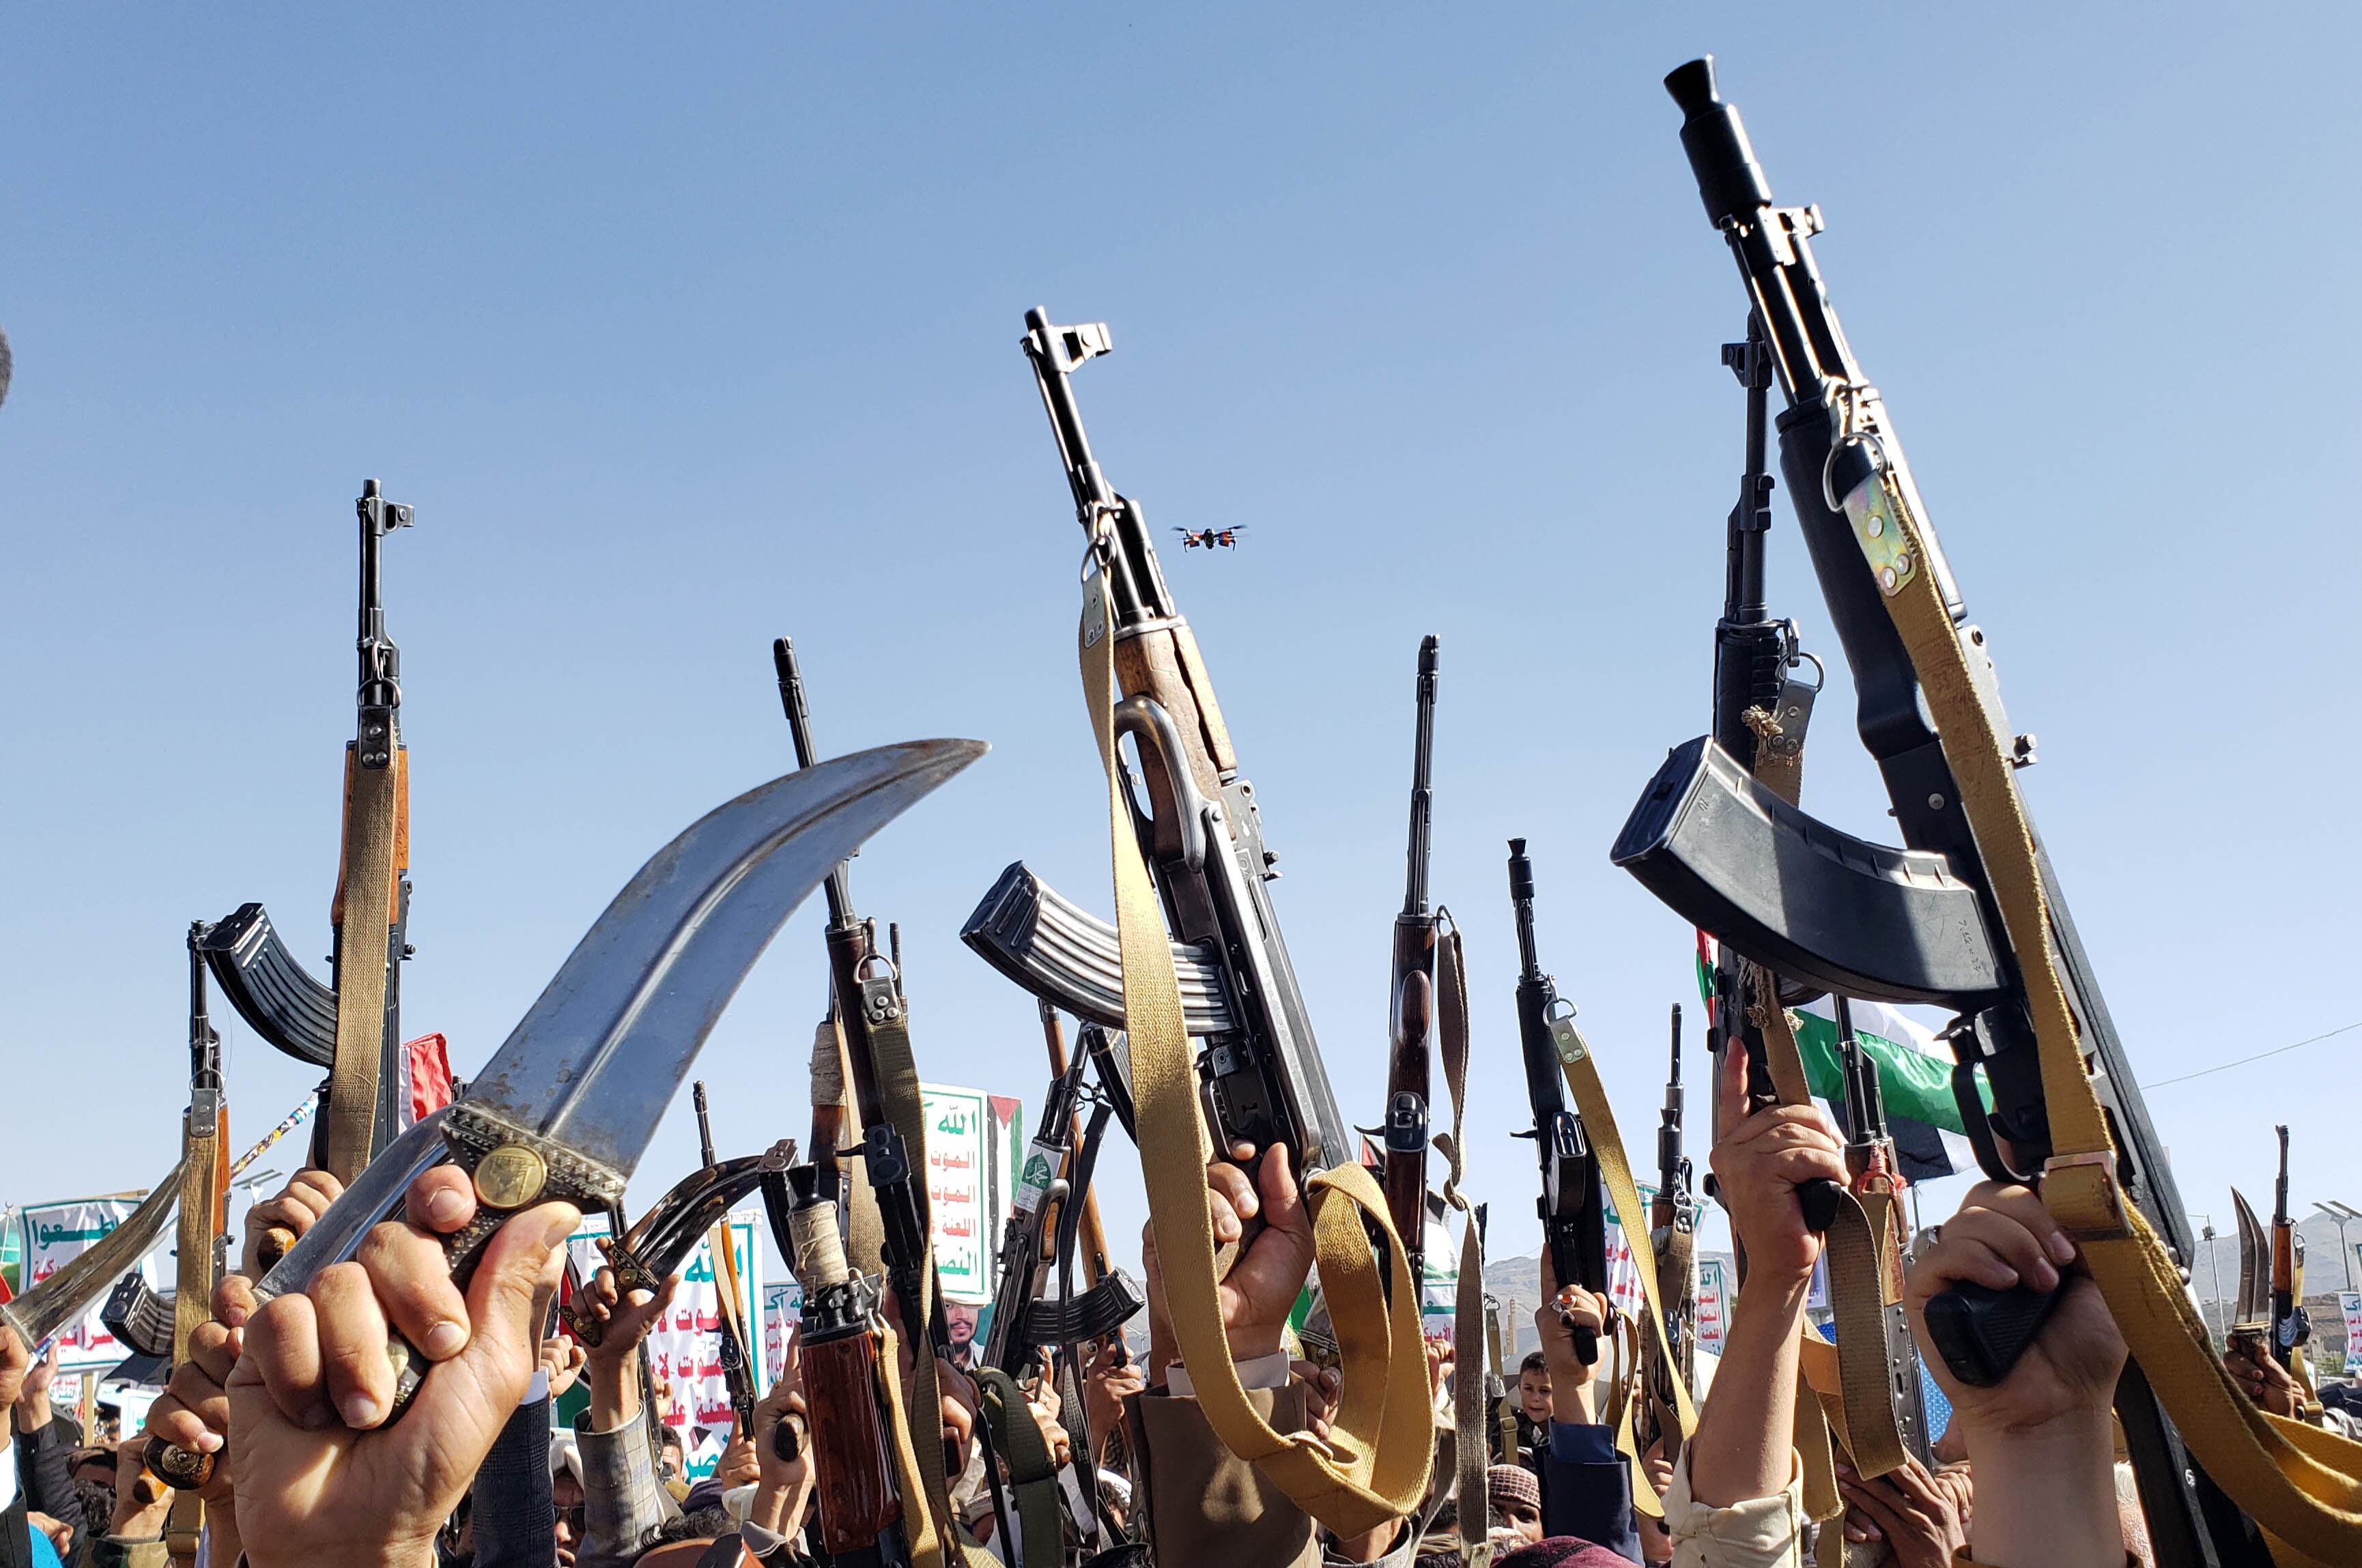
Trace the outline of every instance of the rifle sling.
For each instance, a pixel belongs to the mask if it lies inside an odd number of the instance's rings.
[[[2131,1351],[2191,1452],[2208,1474],[2266,1532],[2276,1561],[2286,1565],[2299,1553],[2322,1562],[2362,1562],[2362,1445],[2257,1409],[2230,1382],[2163,1242],[2117,1185],[2114,1146],[2078,1041],[2078,1030],[2049,938],[2049,916],[2032,830],[2004,745],[1997,703],[1989,703],[1990,665],[1981,679],[1926,565],[1929,539],[1883,464],[1845,497],[1844,507],[1922,688],[2023,980],[2036,1036],[2053,1154],[2040,1187],[2044,1205],[2078,1244]]]
[[[889,1400],[894,1428],[894,1447],[906,1498],[923,1499],[920,1509],[905,1506],[903,1519],[914,1568],[933,1568],[967,1562],[950,1510],[941,1432],[941,1392],[931,1331],[937,1282],[931,1247],[921,1277],[921,1300],[900,1303],[912,1344],[912,1372],[900,1406]],[[914,1181],[923,1181],[926,1169],[925,1120],[910,1037],[906,1003],[887,1019],[871,1022],[868,1032],[883,1110],[905,1144]]]
[[[1107,781],[1116,908],[1139,1141],[1153,1229],[1175,1340],[1209,1425],[1235,1456],[1260,1468],[1300,1507],[1340,1535],[1359,1535],[1413,1510],[1426,1488],[1432,1461],[1432,1420],[1415,1285],[1383,1194],[1367,1172],[1350,1161],[1314,1176],[1303,1185],[1322,1294],[1330,1310],[1342,1364],[1341,1398],[1325,1441],[1308,1432],[1279,1433],[1254,1410],[1239,1381],[1220,1311],[1205,1173],[1210,1154],[1162,910],[1120,793],[1113,725],[1113,626],[1103,569],[1087,574],[1076,647],[1086,698]],[[1391,1291],[1383,1290],[1365,1223],[1385,1237]]]
[[[1837,1397],[1841,1403],[1842,1419],[1832,1419],[1833,1436],[1859,1474],[1872,1479],[1902,1466],[1907,1457],[1893,1403],[1893,1387],[1887,1364],[1884,1309],[1891,1304],[1883,1265],[1893,1206],[1883,1201],[1866,1206],[1860,1195],[1841,1187],[1836,1214],[1824,1236],[1836,1330]],[[1777,1003],[1776,977],[1759,966],[1749,980],[1770,1067],[1782,1104],[1811,1104],[1792,1019]]]
[[[1642,1290],[1649,1336],[1655,1353],[1670,1363],[1673,1354],[1666,1335],[1661,1293],[1647,1222],[1648,1209],[1641,1203],[1617,1123],[1592,1053],[1569,1012],[1553,1019],[1551,1026],[1563,1080],[1579,1116],[1624,1236]],[[1632,1439],[1628,1407],[1613,1412],[1619,1443],[1632,1472],[1635,1509],[1650,1518],[1662,1518],[1662,1503],[1640,1467]],[[1697,1414],[1687,1387],[1673,1379],[1674,1412],[1679,1438],[1685,1442],[1695,1431]]]
[[[974,1375],[981,1394],[981,1413],[987,1421],[999,1453],[1006,1458],[1018,1508],[1021,1547],[1017,1568],[1059,1568],[1064,1559],[1064,1539],[1054,1457],[1015,1379],[1000,1368],[980,1363]]]
[[[337,1044],[330,1076],[326,1129],[326,1155],[329,1171],[348,1187],[371,1159],[383,1050],[391,925],[387,915],[393,895],[399,759],[382,767],[363,767],[354,753],[348,754],[345,866],[338,900],[345,916],[338,931]]]
[[[1437,950],[1437,1030],[1447,1088],[1452,1102],[1452,1131],[1433,1138],[1433,1146],[1445,1156],[1449,1169],[1442,1190],[1446,1204],[1462,1213],[1463,1228],[1455,1297],[1454,1330],[1455,1359],[1483,1344],[1485,1323],[1483,1277],[1483,1235],[1473,1209],[1462,1190],[1464,1106],[1470,1030],[1462,933],[1454,920],[1447,925]],[[1456,1496],[1472,1497],[1484,1494],[1487,1456],[1485,1436],[1484,1382],[1473,1355],[1466,1372],[1456,1371],[1453,1381]],[[1484,1516],[1477,1510],[1461,1510],[1457,1529],[1461,1561],[1471,1568],[1486,1568],[1492,1559]],[[1516,1462],[1513,1427],[1505,1463]]]

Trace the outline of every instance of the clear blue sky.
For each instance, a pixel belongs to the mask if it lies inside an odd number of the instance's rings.
[[[788,765],[766,649],[784,631],[804,649],[824,749],[944,733],[989,738],[996,752],[857,862],[860,907],[903,922],[923,1071],[1038,1100],[1044,1072],[1031,1005],[955,943],[958,922],[1012,857],[1104,909],[1107,842],[1070,647],[1079,535],[1016,340],[1024,307],[1112,323],[1118,351],[1078,382],[1102,460],[1160,525],[1251,525],[1236,555],[1168,558],[1284,862],[1277,900],[1348,1113],[1377,1114],[1388,922],[1399,900],[1412,659],[1420,633],[1442,636],[1434,885],[1467,926],[1478,989],[1473,1187],[1502,1218],[1496,1253],[1532,1245],[1501,841],[1532,839],[1547,961],[1584,1011],[1636,1149],[1654,1121],[1664,1006],[1689,994],[1690,936],[1605,856],[1663,748],[1701,731],[1741,403],[1716,352],[1742,325],[1739,286],[1696,201],[1660,75],[1711,48],[1782,198],[1824,206],[1823,263],[1859,354],[1886,392],[2021,727],[2044,742],[2028,789],[2140,1074],[2159,1079],[2362,1017],[2353,979],[2356,440],[2355,97],[2335,72],[2362,41],[2353,9],[1825,10],[1805,27],[1774,11],[1194,7],[1164,17],[1081,7],[878,13],[432,9],[395,17],[15,11],[0,71],[0,314],[18,359],[0,435],[9,562],[0,577],[0,888],[10,1115],[0,1196],[28,1200],[151,1181],[169,1163],[182,1090],[182,928],[263,898],[308,959],[323,952],[352,677],[353,495],[370,474],[419,514],[386,557],[414,768],[415,944],[405,1015],[475,1069],[640,859],[701,811]],[[2298,1195],[2357,1200],[2351,1037],[2154,1098],[2193,1209],[2268,1187],[2271,1122],[2294,1123]],[[702,1058],[732,1150],[804,1132],[806,1046],[824,991],[816,910],[803,912],[747,985]],[[1838,696],[1808,764],[1807,805],[1865,832],[1884,821]],[[310,1076],[231,1028],[238,1142],[277,1119]],[[1783,502],[1773,546],[1774,602],[1831,646]],[[695,1157],[685,1095],[643,1166],[642,1200]],[[1137,1223],[1136,1174],[1111,1161],[1114,1221]]]

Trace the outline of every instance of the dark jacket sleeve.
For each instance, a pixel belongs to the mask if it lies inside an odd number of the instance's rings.
[[[73,1550],[78,1554],[83,1542],[104,1532],[109,1521],[105,1516],[94,1520],[85,1518],[81,1496],[72,1480],[69,1463],[75,1449],[54,1420],[33,1433],[16,1432],[20,1492],[28,1508],[65,1522],[74,1532]]]
[[[513,1414],[483,1460],[474,1482],[472,1514],[476,1568],[551,1568],[556,1559],[554,1537],[555,1516],[549,1474],[549,1402],[546,1397],[521,1405]]]
[[[1641,1550],[1632,1511],[1630,1465],[1615,1449],[1612,1431],[1605,1426],[1551,1422],[1542,1479],[1544,1528],[1547,1536],[1573,1536],[1606,1549],[1637,1563],[1641,1561]]]

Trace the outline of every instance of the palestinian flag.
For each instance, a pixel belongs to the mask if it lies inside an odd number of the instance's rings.
[[[1892,1006],[1876,1001],[1854,1001],[1850,1007],[1858,1043],[1877,1066],[1882,1099],[1904,1176],[1912,1182],[1975,1169],[1975,1163],[1951,1086],[1953,1058],[1930,1032]],[[1826,996],[1795,1010],[1797,1042],[1811,1091],[1842,1117],[1843,1077],[1838,1056],[1833,1002]],[[1700,988],[1711,1012],[1716,945],[1711,935],[1699,932],[1697,962]],[[1990,1109],[1990,1091],[1980,1082],[1980,1093]]]

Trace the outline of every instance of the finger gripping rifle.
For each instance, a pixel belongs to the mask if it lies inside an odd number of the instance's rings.
[[[1558,1053],[1549,1023],[1562,999],[1538,964],[1533,922],[1534,881],[1523,838],[1509,841],[1508,873],[1520,958],[1520,975],[1516,990],[1521,1051],[1533,1117],[1533,1128],[1515,1135],[1534,1140],[1542,1183],[1538,1207],[1554,1276],[1562,1287],[1574,1285],[1604,1297],[1607,1287],[1604,1195],[1598,1171],[1580,1118],[1568,1108]],[[1597,1333],[1586,1326],[1574,1325],[1573,1331],[1576,1353],[1586,1365],[1598,1360]]]

